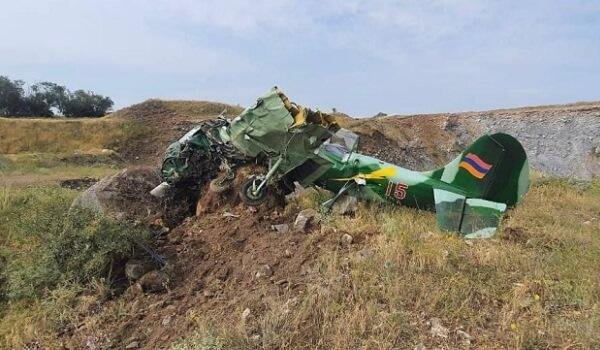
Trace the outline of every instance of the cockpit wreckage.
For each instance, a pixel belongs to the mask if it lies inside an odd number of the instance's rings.
[[[493,235],[504,212],[519,203],[529,188],[529,169],[526,154],[520,143],[510,135],[499,133],[480,137],[446,166],[435,170],[422,172],[406,169],[357,152],[358,135],[339,127],[334,116],[305,108],[290,101],[276,86],[231,121],[222,116],[204,122],[167,148],[161,170],[164,181],[151,192],[156,196],[161,196],[172,187],[196,186],[201,179],[211,178],[210,189],[217,192],[226,189],[235,176],[234,168],[243,164],[254,163],[265,165],[266,173],[250,175],[242,185],[239,195],[245,203],[252,206],[261,204],[266,198],[270,187],[291,188],[297,183],[304,187],[317,186],[331,191],[336,194],[322,205],[327,211],[340,196],[349,194],[361,199],[407,206],[435,211],[439,229],[459,232],[464,238],[481,238]]]

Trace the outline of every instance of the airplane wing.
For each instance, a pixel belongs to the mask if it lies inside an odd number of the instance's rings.
[[[501,218],[507,207],[507,204],[490,201],[478,198],[468,198],[462,195],[439,189],[434,189],[434,194],[436,214],[438,225],[441,229],[451,231],[457,231],[463,234],[465,238],[485,238],[493,235],[499,224]]]

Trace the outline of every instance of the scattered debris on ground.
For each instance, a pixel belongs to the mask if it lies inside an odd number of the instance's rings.
[[[136,260],[128,262],[125,269],[131,285],[121,297],[129,301],[122,307],[129,316],[119,321],[105,322],[110,316],[111,304],[119,303],[119,299],[106,302],[99,314],[83,314],[81,328],[63,341],[67,346],[84,347],[88,339],[95,339],[102,347],[102,334],[111,334],[112,344],[124,344],[141,348],[164,347],[183,336],[193,332],[195,325],[188,315],[188,310],[194,309],[215,320],[237,322],[241,318],[246,325],[249,338],[260,336],[260,323],[256,322],[267,308],[266,301],[271,298],[290,300],[305,291],[305,287],[317,276],[312,269],[323,251],[340,250],[346,252],[358,252],[361,246],[348,239],[341,245],[339,239],[345,236],[344,232],[331,233],[320,229],[315,209],[306,209],[296,213],[284,214],[282,205],[275,200],[260,205],[252,210],[229,193],[205,193],[210,199],[202,198],[198,201],[205,204],[201,215],[187,218],[183,223],[157,238],[157,249],[167,260],[167,266],[161,270],[149,270],[152,266]],[[240,190],[238,185],[230,191]],[[136,333],[135,341],[129,338]]]
[[[62,187],[77,190],[84,190],[90,187],[99,181],[99,180],[94,178],[88,177],[83,177],[85,178],[73,179],[68,179],[59,181],[59,185]]]

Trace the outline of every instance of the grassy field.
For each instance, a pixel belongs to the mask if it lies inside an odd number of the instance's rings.
[[[113,269],[125,259],[133,254],[136,248],[134,242],[146,239],[148,231],[83,209],[70,209],[71,203],[78,191],[52,186],[32,186],[17,188],[0,186],[0,349],[36,348],[40,344],[49,349],[60,348],[56,335],[74,326],[78,310],[82,307],[81,302],[88,296],[94,300],[100,300],[109,297],[117,287],[113,278]]]
[[[324,216],[321,228],[335,233],[343,230],[356,237],[366,237],[360,253],[350,255],[332,251],[322,255],[315,270],[318,277],[294,303],[274,297],[265,301],[268,307],[261,319],[262,336],[259,344],[265,348],[412,349],[421,343],[425,348],[530,349],[600,349],[600,199],[600,180],[584,183],[537,177],[523,204],[507,215],[496,238],[468,241],[437,230],[434,214],[406,208],[361,206],[355,217]],[[78,312],[113,296],[115,286],[111,280],[112,266],[136,250],[129,237],[144,237],[147,233],[138,228],[87,212],[69,212],[71,201],[79,192],[57,186],[59,180],[69,178],[102,177],[116,171],[124,165],[115,155],[102,149],[113,148],[136,133],[135,129],[110,118],[91,120],[13,120],[0,118],[0,349],[31,348],[41,344],[47,348],[59,348],[58,334],[74,330]],[[253,348],[256,344],[243,333],[241,324],[224,324],[188,310],[198,325],[198,332],[172,346],[174,350],[201,349]],[[439,319],[447,337],[432,335],[430,321]],[[316,206],[318,201],[308,197],[302,206]],[[113,314],[124,317],[117,308]]]
[[[87,177],[96,178],[102,178],[116,172],[122,165],[118,157],[112,153],[82,154],[25,153],[20,154],[0,154],[0,185],[7,187],[21,187],[31,185],[51,185],[55,184],[61,180],[83,178]]]
[[[273,301],[262,321],[263,337],[260,344],[268,348],[411,349],[420,343],[427,348],[451,349],[462,348],[498,349],[600,349],[600,275],[596,272],[600,263],[600,181],[584,185],[549,179],[537,179],[522,206],[511,212],[503,223],[498,236],[492,239],[468,241],[436,230],[434,214],[403,208],[362,207],[355,218],[333,217],[326,222],[325,229],[342,229],[356,236],[368,234],[370,238],[363,252],[349,257],[335,253],[323,255],[319,267],[320,283],[314,283],[290,311],[289,301]],[[201,331],[175,345],[173,349],[244,348],[253,343],[238,331],[243,325],[231,326],[201,319],[197,322]],[[436,317],[447,331],[447,338],[432,335],[429,322]]]
[[[57,118],[35,119],[9,118],[0,118],[0,154],[13,154],[25,152],[49,153],[82,152],[100,150],[106,148],[113,148],[122,139],[126,136],[122,121],[110,118],[82,119],[69,119]]]
[[[467,348],[466,340],[459,331],[469,333],[471,348],[570,349],[600,348],[600,275],[596,272],[600,262],[600,181],[580,185],[559,180],[537,179],[522,206],[512,211],[503,223],[499,235],[493,239],[468,241],[437,231],[433,214],[405,208],[363,206],[354,218],[334,216],[324,219],[324,229],[349,231],[351,235],[368,237],[362,254],[347,256],[333,252],[323,255],[318,266],[319,282],[313,283],[292,308],[281,300],[273,299],[261,322],[264,347],[329,348],[347,349],[364,348],[413,348],[416,344],[444,348]],[[0,258],[3,262],[0,337],[7,348],[22,346],[36,340],[56,345],[54,335],[69,326],[82,302],[81,294],[103,299],[111,292],[106,279],[112,259],[97,258],[127,253],[120,248],[123,243],[120,224],[89,215],[68,216],[67,209],[76,191],[46,187],[0,188]],[[252,343],[232,325],[198,317],[198,333],[174,345],[174,349],[243,348]],[[82,257],[75,253],[69,254],[70,268],[57,267],[57,251],[63,251],[75,241],[81,244],[91,239],[99,250]],[[448,338],[433,337],[427,323],[436,317],[448,331]],[[59,233],[74,227],[79,228],[70,235]],[[74,266],[87,266],[83,275]]]

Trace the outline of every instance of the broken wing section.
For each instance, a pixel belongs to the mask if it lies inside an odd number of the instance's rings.
[[[466,238],[487,238],[494,234],[507,207],[505,203],[500,203],[477,198],[467,198],[462,195],[447,191],[438,189],[434,189],[434,194],[436,214],[439,229],[451,231],[458,231]]]

